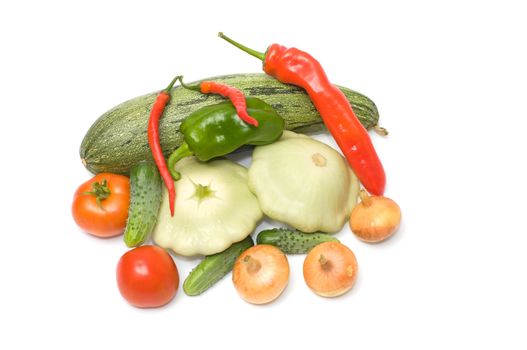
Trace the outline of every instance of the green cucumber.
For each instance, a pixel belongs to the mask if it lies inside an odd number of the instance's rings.
[[[82,142],[80,149],[81,160],[88,170],[94,173],[105,172],[128,174],[131,167],[140,161],[152,158],[147,138],[147,124],[151,108],[158,93],[150,93],[125,102],[104,113],[89,129]],[[285,129],[300,132],[315,131],[323,128],[322,120],[305,91],[295,86],[283,84],[268,75],[258,74],[239,74],[214,77],[206,79],[228,84],[240,89],[248,96],[259,98],[272,106],[285,120]],[[193,112],[203,107],[223,101],[222,97],[215,95],[206,95],[177,86],[171,92],[171,100],[164,112],[160,124],[160,142],[166,157],[183,142],[183,137],[179,129],[181,122]],[[379,114],[373,101],[360,93],[341,87],[342,92],[346,95],[359,119],[365,128],[369,129],[377,125]]]
[[[224,251],[216,254],[205,257],[205,259],[193,269],[186,279],[183,284],[183,289],[186,294],[190,296],[195,296],[204,292],[221,279],[232,270],[236,260],[243,252],[254,245],[252,238],[249,236],[243,240],[232,245]]]
[[[129,247],[133,247],[141,245],[147,240],[155,225],[162,198],[162,183],[160,175],[156,166],[153,162],[146,161],[137,163],[130,171],[130,202],[127,225],[124,235],[124,242]]]
[[[307,253],[315,246],[321,243],[332,241],[337,241],[339,240],[328,234],[322,233],[304,233],[294,229],[284,228],[276,228],[274,229],[265,230],[260,232],[257,237],[257,244],[265,244],[272,245],[277,247],[287,254],[303,254]]]

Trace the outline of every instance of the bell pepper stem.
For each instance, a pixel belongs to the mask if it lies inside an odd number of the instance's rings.
[[[247,47],[233,40],[225,35],[221,32],[219,32],[218,35],[221,38],[225,40],[236,47],[249,54],[263,61],[265,60],[265,53],[260,52]]]
[[[183,158],[194,155],[193,154],[193,153],[189,148],[187,143],[183,141],[183,144],[172,153],[168,159],[168,168],[171,175],[174,180],[174,181],[178,181],[181,177],[181,174],[177,171],[175,170],[175,166],[177,162]]]
[[[178,79],[182,87],[183,87],[186,89],[192,90],[196,91],[201,92],[201,88],[200,86],[201,84],[192,85],[188,85],[183,82],[183,76],[179,76]]]

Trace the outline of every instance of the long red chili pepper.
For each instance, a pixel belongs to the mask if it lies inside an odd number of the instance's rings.
[[[179,76],[173,79],[166,89],[162,90],[157,97],[152,107],[148,123],[148,140],[152,155],[155,162],[163,179],[169,195],[169,201],[171,216],[174,216],[175,197],[176,195],[174,182],[170,173],[167,167],[165,159],[161,148],[159,136],[159,123],[165,108],[171,97],[170,92],[174,84],[179,78]]]
[[[331,84],[319,62],[309,54],[295,48],[289,48],[273,43],[267,50],[265,54],[251,49],[232,40],[219,32],[220,37],[242,50],[263,61],[263,70],[268,74],[276,78],[282,82],[296,85],[306,90],[328,129],[344,154],[348,162],[366,189],[374,195],[383,195],[386,179],[384,170],[367,132],[354,113],[350,104],[343,93],[337,88]]]
[[[187,85],[182,81],[182,77],[179,77],[180,82],[183,87],[194,90],[199,91],[204,94],[215,93],[213,94],[218,94],[226,98],[229,98],[235,108],[238,115],[242,120],[249,124],[254,126],[258,126],[258,121],[254,118],[249,115],[247,111],[246,101],[244,93],[238,89],[228,85],[219,83],[212,81],[202,81],[199,85],[195,86],[191,85]]]

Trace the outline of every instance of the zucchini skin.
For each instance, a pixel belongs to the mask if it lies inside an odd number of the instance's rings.
[[[257,237],[257,244],[265,244],[272,245],[280,249],[286,254],[303,254],[307,253],[315,246],[321,243],[332,241],[339,242],[339,240],[328,234],[322,233],[304,233],[294,229],[284,228],[276,228],[274,229],[264,230],[259,233]]]
[[[243,252],[254,245],[253,239],[249,236],[243,240],[232,245],[224,251],[213,255],[207,256],[192,270],[183,283],[183,289],[186,294],[190,296],[195,296],[204,292],[221,279],[232,270],[236,260]]]
[[[162,201],[162,181],[158,170],[155,164],[149,161],[143,161],[135,165],[130,172],[130,203],[127,223],[124,235],[124,242],[129,247],[135,247],[144,243],[148,238],[155,226],[159,209]]]
[[[85,135],[80,147],[80,157],[86,168],[93,173],[108,172],[122,174],[128,174],[132,166],[143,160],[152,159],[147,138],[147,126],[150,110],[158,94],[155,92],[129,100],[111,109],[98,118]],[[248,96],[259,98],[271,105],[285,121],[285,129],[300,132],[323,130],[323,122],[305,91],[295,86],[283,84],[277,80],[262,73],[252,74],[238,74],[221,76],[204,79],[215,81],[233,86],[241,90]],[[207,95],[177,86],[171,92],[171,100],[166,107],[159,126],[161,146],[166,157],[183,142],[183,136],[179,130],[180,124],[193,112],[203,107],[225,100],[217,95]],[[369,129],[377,125],[379,117],[377,107],[371,99],[359,93],[343,87],[339,87],[349,100],[357,116],[365,128]]]

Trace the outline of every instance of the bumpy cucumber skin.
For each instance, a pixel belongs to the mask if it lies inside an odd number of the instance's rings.
[[[194,268],[184,282],[183,289],[186,294],[190,296],[195,296],[204,292],[221,279],[232,270],[236,260],[243,252],[254,245],[252,238],[249,236],[243,240],[232,245],[224,251],[213,255],[208,256],[199,264]]]
[[[257,244],[267,244],[275,246],[281,250],[286,254],[303,254],[307,253],[315,246],[321,243],[332,241],[337,241],[339,240],[328,234],[322,233],[304,233],[294,229],[282,228],[276,228],[274,229],[264,230],[259,233],[257,237]]]
[[[106,172],[128,174],[131,167],[141,160],[152,159],[147,137],[147,124],[151,108],[158,92],[141,96],[120,104],[102,115],[91,127],[83,139],[80,149],[80,156],[87,169],[93,173]],[[285,129],[300,132],[316,131],[323,128],[323,123],[318,113],[304,90],[294,86],[284,84],[264,74],[255,73],[251,74],[237,74],[214,77],[205,79],[227,84],[242,90],[246,95],[259,98],[271,105],[285,121]],[[160,124],[160,141],[166,157],[183,142],[183,136],[179,130],[180,125],[185,118],[198,109],[225,100],[217,95],[206,95],[177,86],[171,92],[171,100],[164,112]],[[366,129],[370,129],[378,123],[379,116],[377,108],[373,101],[364,95],[346,88],[339,87],[349,100],[357,116]]]
[[[140,162],[131,169],[130,174],[130,199],[129,214],[127,224],[124,235],[124,242],[129,247],[135,247],[141,245],[147,240],[157,221],[157,217],[162,199],[162,183],[160,175],[156,166],[153,162],[148,161]]]

